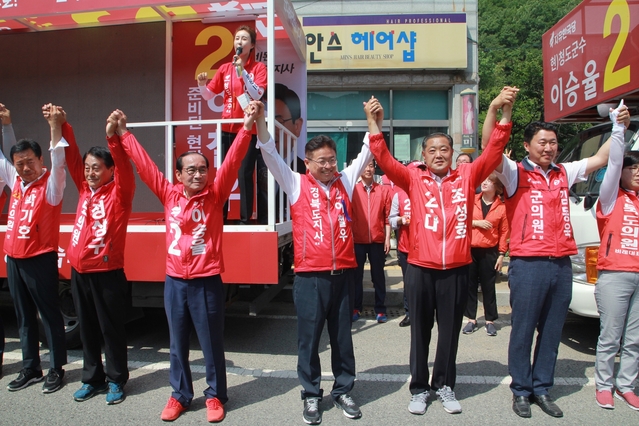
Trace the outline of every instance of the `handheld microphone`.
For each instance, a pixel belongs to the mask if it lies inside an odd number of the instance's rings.
[[[237,76],[240,77],[241,77],[242,72],[243,68],[240,60],[240,63],[235,65],[236,69]],[[236,53],[235,51],[236,56],[240,56],[243,50],[242,46],[238,46],[236,49]]]

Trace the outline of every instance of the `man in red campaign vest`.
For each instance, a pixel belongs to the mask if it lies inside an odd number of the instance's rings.
[[[50,148],[52,167],[50,171],[44,168],[40,144],[32,140],[23,139],[11,147],[10,154],[13,164],[0,151],[0,178],[12,187],[8,210],[7,230],[5,235],[4,250],[7,256],[7,279],[16,310],[23,357],[23,368],[16,379],[10,382],[7,389],[17,391],[43,379],[39,351],[38,313],[41,317],[50,350],[50,369],[42,389],[43,393],[54,392],[61,388],[67,358],[64,323],[59,307],[58,284],[58,249],[60,216],[66,177],[64,147],[69,146],[62,136],[61,127],[64,119],[62,113],[51,105],[48,121],[51,132]]]
[[[589,173],[607,165],[610,141],[606,142],[593,157],[569,163],[554,164],[554,160],[558,146],[557,129],[552,123],[532,122],[524,130],[524,146],[529,155],[518,163],[504,156],[496,170],[498,177],[504,185],[506,210],[511,231],[509,277],[512,326],[508,352],[509,373],[512,379],[510,386],[513,396],[512,410],[521,417],[531,417],[530,402],[536,403],[547,414],[553,417],[562,417],[563,413],[548,394],[554,383],[555,366],[563,327],[572,295],[572,268],[570,258],[577,250],[570,221],[569,190],[574,183],[585,181]],[[534,332],[538,331],[532,364],[530,359]],[[625,111],[617,117],[620,121],[629,120],[629,112]],[[487,118],[496,114],[496,108],[488,110]],[[490,131],[489,125],[482,132]]]
[[[71,285],[79,322],[83,348],[82,387],[73,394],[74,401],[83,402],[100,393],[106,393],[106,401],[109,406],[124,401],[124,387],[129,377],[125,323],[130,300],[127,281],[124,271],[124,252],[127,228],[135,190],[135,180],[132,166],[120,143],[116,130],[118,126],[118,116],[112,113],[107,119],[106,136],[108,147],[98,146],[91,147],[83,157],[76,142],[74,132],[62,108],[58,107],[63,112],[65,120],[62,126],[62,133],[69,146],[66,150],[66,155],[68,170],[79,192],[79,197],[72,234],[67,253],[71,267]],[[106,368],[102,362],[102,341],[104,345]],[[42,111],[47,118],[48,108]]]
[[[406,191],[410,199],[411,215],[409,230],[409,248],[405,287],[410,313],[411,343],[410,358],[411,380],[409,387],[412,396],[407,410],[414,414],[425,414],[431,389],[435,390],[446,413],[460,413],[462,409],[454,393],[456,378],[456,358],[463,314],[467,303],[469,266],[471,262],[471,227],[475,188],[491,173],[501,160],[501,154],[510,136],[512,107],[518,88],[505,88],[495,100],[503,109],[502,121],[496,126],[487,149],[472,163],[460,164],[457,169],[452,170],[453,140],[448,134],[437,133],[426,136],[421,145],[425,164],[409,169],[393,158],[374,119],[383,106],[373,97],[365,106],[370,135],[370,148],[381,168],[398,187]],[[431,384],[429,382],[428,357],[431,331],[437,315],[438,339]]]
[[[208,422],[218,422],[224,420],[226,412],[224,406],[228,399],[224,348],[223,343],[225,294],[221,275],[224,271],[222,247],[223,227],[223,206],[230,194],[239,169],[250,143],[254,119],[263,116],[264,106],[260,101],[252,101],[246,109],[243,126],[237,135],[215,177],[210,179],[208,160],[199,152],[184,152],[176,159],[175,176],[178,183],[170,183],[159,170],[154,161],[126,127],[126,116],[118,109],[118,130],[122,147],[136,167],[141,179],[163,204],[166,226],[166,276],[164,290],[164,302],[170,335],[170,363],[169,380],[173,391],[161,415],[163,421],[174,421],[189,407],[194,397],[193,383],[189,363],[189,345],[191,330],[195,330],[204,356],[207,387],[204,391]]]
[[[377,184],[373,179],[375,171],[375,164],[372,160],[366,166],[361,176],[361,180],[355,187],[353,194],[353,231],[357,264],[354,283],[355,291],[353,321],[359,319],[363,306],[363,282],[364,266],[367,256],[370,266],[370,273],[375,292],[375,304],[374,309],[378,323],[385,323],[387,320],[385,303],[386,289],[384,270],[386,256],[390,249],[390,226],[388,219],[390,212],[391,197],[389,186]]]
[[[318,348],[324,324],[327,323],[331,344],[331,361],[335,379],[331,395],[334,405],[342,410],[346,417],[355,419],[361,417],[361,411],[348,392],[353,389],[355,378],[355,362],[351,331],[351,299],[349,295],[356,263],[351,220],[353,216],[351,201],[357,180],[373,156],[365,142],[360,153],[350,166],[341,171],[337,172],[337,153],[335,141],[328,136],[320,135],[313,138],[305,145],[305,156],[306,174],[294,173],[278,153],[274,140],[270,136],[264,122],[258,122],[258,143],[267,167],[287,195],[290,203],[293,226],[295,283],[294,288],[294,299],[297,313],[298,349],[298,377],[303,388],[301,395],[304,402],[303,420],[308,424],[319,424],[322,420],[320,405],[324,391],[320,388],[321,370]]]

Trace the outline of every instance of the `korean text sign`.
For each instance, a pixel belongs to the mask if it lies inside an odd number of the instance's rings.
[[[465,69],[467,65],[467,36],[466,15],[462,13],[450,14],[364,16],[304,17],[303,23],[307,44],[307,65],[309,70],[366,69]]]
[[[553,121],[614,98],[639,89],[639,56],[636,51],[639,44],[639,0],[588,0],[583,2],[543,35],[544,105],[546,121]]]

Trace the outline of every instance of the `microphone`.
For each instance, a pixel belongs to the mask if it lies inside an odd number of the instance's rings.
[[[240,60],[240,63],[235,65],[236,69],[237,76],[240,77],[241,77],[243,68]],[[236,49],[235,53],[238,58],[241,54],[243,50],[242,46],[238,46]]]

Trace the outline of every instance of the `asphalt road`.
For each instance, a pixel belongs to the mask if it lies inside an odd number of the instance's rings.
[[[594,398],[593,369],[598,321],[571,316],[566,323],[556,371],[556,384],[551,394],[566,414],[563,419],[553,419],[534,406],[532,420],[519,419],[512,411],[506,353],[510,330],[508,308],[500,308],[497,337],[488,337],[482,329],[472,335],[460,337],[456,394],[463,408],[462,414],[448,415],[435,399],[422,417],[407,412],[409,399],[408,378],[409,329],[398,327],[401,312],[394,310],[387,324],[377,324],[370,313],[355,323],[353,329],[358,377],[352,396],[361,406],[363,417],[358,420],[348,420],[325,398],[322,404],[324,425],[412,425],[435,424],[476,425],[546,424],[559,425],[627,425],[639,423],[639,414],[618,401],[616,410],[604,410],[596,406]],[[145,317],[128,325],[130,380],[126,386],[127,398],[121,405],[107,406],[102,395],[82,403],[75,402],[71,395],[79,388],[82,362],[80,350],[70,350],[65,386],[55,394],[42,395],[40,383],[14,393],[4,389],[22,367],[14,313],[10,307],[1,307],[0,312],[5,324],[7,339],[3,376],[0,380],[0,425],[146,425],[161,424],[160,414],[171,392],[168,382],[168,331],[163,310],[147,309]],[[292,304],[284,297],[272,303],[257,317],[249,317],[247,303],[236,303],[227,310],[225,334],[229,395],[225,425],[303,425],[299,383],[296,377],[296,322]],[[202,355],[193,335],[191,357],[196,397],[191,407],[174,424],[179,425],[206,424],[205,402],[202,392],[205,387]],[[320,347],[324,389],[330,392],[330,349],[326,333]],[[43,348],[43,368],[48,368],[47,349]],[[434,332],[432,349],[437,338]]]

